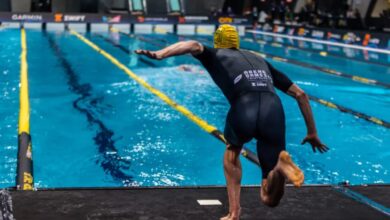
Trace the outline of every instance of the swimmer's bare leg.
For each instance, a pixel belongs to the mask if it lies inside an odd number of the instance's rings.
[[[221,218],[220,220],[239,220],[241,208],[240,205],[240,192],[241,186],[242,170],[240,161],[239,157],[240,155],[241,147],[233,147],[228,144],[225,152],[223,164],[224,164],[224,172],[227,184],[227,188],[229,201],[229,214],[226,216]]]
[[[299,187],[301,186],[304,180],[304,176],[302,171],[292,162],[290,155],[286,151],[282,151],[279,155],[279,159],[277,164],[273,170],[268,174],[267,179],[263,179],[261,190],[261,199],[263,203],[271,207],[274,207],[278,205],[284,193],[284,188],[286,179],[294,184],[294,186]]]

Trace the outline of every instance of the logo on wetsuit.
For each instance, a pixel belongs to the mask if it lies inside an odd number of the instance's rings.
[[[267,83],[270,82],[272,85],[273,83],[272,77],[268,74],[267,74],[265,70],[262,70],[258,69],[256,70],[247,70],[243,72],[244,73],[237,76],[234,80],[234,84],[236,84],[241,81],[243,74],[250,83],[252,87],[264,87],[268,85]]]

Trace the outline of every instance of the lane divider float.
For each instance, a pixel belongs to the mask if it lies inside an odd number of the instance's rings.
[[[254,51],[249,49],[250,48],[246,48],[247,50],[262,56],[263,57],[272,59],[276,61],[294,64],[300,66],[307,68],[313,69],[327,74],[334,75],[352,80],[360,83],[373,85],[380,86],[390,89],[390,83],[387,83],[359,76],[353,75],[339,71],[314,65],[312,64],[306,63],[291,59],[289,59],[281,57],[266,53]]]
[[[20,106],[19,115],[18,138],[18,157],[16,183],[18,190],[33,190],[33,171],[32,152],[32,148],[30,132],[30,107],[29,103],[28,80],[28,75],[27,52],[26,33],[24,27],[21,30],[21,50],[20,79]]]

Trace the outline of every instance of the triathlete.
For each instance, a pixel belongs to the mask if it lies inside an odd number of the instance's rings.
[[[136,50],[136,53],[158,60],[190,53],[202,63],[230,103],[231,107],[227,116],[224,134],[228,144],[224,156],[224,171],[226,179],[229,202],[229,212],[227,216],[221,218],[221,220],[234,220],[239,219],[241,209],[240,204],[240,188],[242,172],[239,155],[244,144],[253,138],[257,139],[257,153],[262,171],[262,186],[260,192],[261,201],[271,207],[277,206],[283,195],[286,180],[293,183],[297,187],[301,186],[304,180],[304,174],[293,162],[285,149],[285,117],[283,107],[274,87],[295,98],[304,117],[307,129],[307,134],[302,143],[310,142],[314,152],[317,150],[322,153],[328,150],[318,137],[308,97],[301,89],[282,73],[277,70],[261,57],[251,52],[239,49],[239,37],[235,28],[230,25],[221,25],[214,34],[214,48],[207,47],[196,41],[189,41],[177,43],[158,51]]]

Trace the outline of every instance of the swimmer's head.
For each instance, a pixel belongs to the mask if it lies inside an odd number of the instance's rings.
[[[214,48],[232,48],[239,49],[240,43],[239,36],[237,31],[235,27],[227,24],[224,24],[219,26],[214,35]]]

